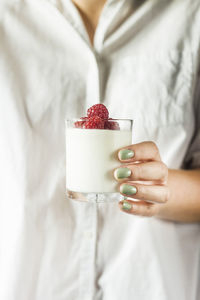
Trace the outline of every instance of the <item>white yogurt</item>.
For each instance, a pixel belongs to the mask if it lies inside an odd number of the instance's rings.
[[[89,193],[104,193],[117,192],[117,183],[113,176],[113,170],[121,164],[117,159],[117,150],[120,148],[131,144],[132,140],[132,135],[130,131],[91,129],[66,128],[66,185],[68,190],[76,192]]]

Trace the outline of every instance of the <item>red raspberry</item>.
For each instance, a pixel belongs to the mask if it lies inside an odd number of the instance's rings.
[[[77,128],[85,128],[85,124],[87,119],[89,118],[86,117],[81,117],[80,119],[84,120],[82,121],[76,121],[74,124],[76,129]]]
[[[87,115],[89,118],[95,116],[97,116],[101,118],[102,119],[108,119],[109,115],[109,113],[105,105],[101,104],[96,104],[92,106],[87,110]]]
[[[89,118],[85,123],[85,128],[88,129],[104,129],[104,120],[103,120],[98,116],[93,116]]]
[[[118,122],[114,121],[109,121],[113,119],[111,118],[109,118],[108,121],[105,121],[104,128],[104,129],[115,130],[120,130],[120,126],[119,126]]]
[[[77,121],[74,123],[75,127],[76,128],[84,128],[85,121]]]

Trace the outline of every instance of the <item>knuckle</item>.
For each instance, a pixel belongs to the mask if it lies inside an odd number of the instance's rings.
[[[152,204],[149,204],[143,207],[143,214],[141,215],[148,217],[152,217],[154,215],[153,206]]]
[[[155,149],[155,147],[157,147],[155,142],[151,141],[149,141],[149,145],[153,148]]]
[[[167,186],[166,199],[166,203],[170,198],[170,190]]]
[[[141,185],[137,187],[137,193],[139,196],[141,200],[144,200],[146,195],[146,187],[143,185]]]
[[[151,141],[149,143],[151,147],[155,153],[155,154],[159,154],[159,150],[155,142]]]
[[[142,164],[136,164],[134,167],[133,171],[133,175],[135,179],[139,179],[142,178],[143,170]]]
[[[165,188],[165,192],[164,190],[162,201],[163,199],[163,203],[165,203],[169,200],[170,194],[169,188],[166,186]]]
[[[162,176],[162,178],[167,179],[168,175],[168,167],[166,166],[167,165],[162,162],[158,163],[160,164],[160,168]]]

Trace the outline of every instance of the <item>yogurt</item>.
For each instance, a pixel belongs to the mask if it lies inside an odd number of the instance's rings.
[[[120,165],[120,163],[117,158],[117,151],[118,149],[131,144],[132,140],[132,132],[127,130],[84,129],[80,128],[66,128],[66,184],[67,190],[74,192],[87,193],[114,193],[118,192],[117,183],[113,176],[113,170]]]

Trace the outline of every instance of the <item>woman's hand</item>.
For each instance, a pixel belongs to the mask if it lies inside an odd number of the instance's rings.
[[[153,216],[157,214],[158,204],[162,205],[162,204],[167,202],[169,198],[169,189],[167,184],[168,180],[168,168],[161,160],[158,148],[154,142],[144,142],[123,148],[118,151],[118,158],[122,165],[116,169],[115,168],[114,175],[115,179],[119,182],[119,189],[121,194],[128,198],[130,198],[119,203],[121,210],[131,214],[143,216]]]

